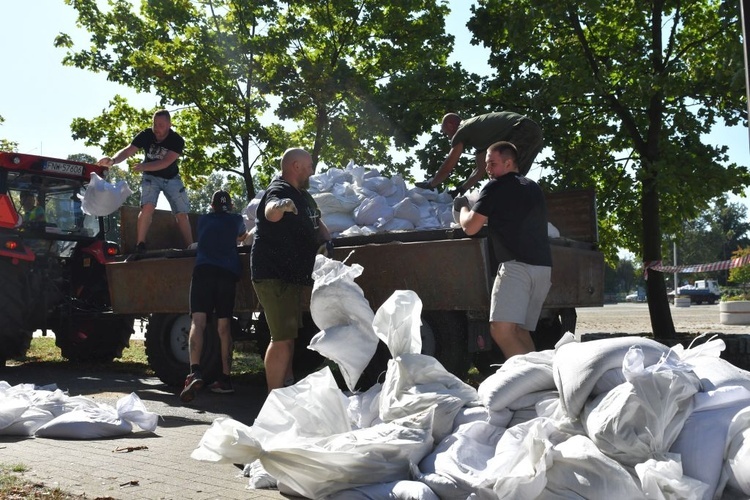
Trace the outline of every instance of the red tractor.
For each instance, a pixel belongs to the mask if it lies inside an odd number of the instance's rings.
[[[134,317],[112,314],[104,263],[111,261],[119,252],[117,245],[106,240],[107,231],[116,229],[109,218],[88,216],[81,209],[81,198],[93,172],[105,179],[108,168],[82,162],[0,151],[0,305],[0,368],[9,359],[25,355],[34,331],[52,331],[64,357],[74,361],[109,361],[121,355],[133,331]]]

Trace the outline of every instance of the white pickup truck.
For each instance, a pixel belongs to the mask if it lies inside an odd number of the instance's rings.
[[[691,304],[702,304],[704,303],[713,304],[720,300],[722,292],[719,288],[717,280],[707,279],[705,280],[697,280],[691,285],[685,285],[678,288],[676,292],[669,292],[670,301],[674,301],[675,297],[690,297]]]

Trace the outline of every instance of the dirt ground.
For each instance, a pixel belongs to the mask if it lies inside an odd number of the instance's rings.
[[[607,304],[602,307],[586,308],[577,308],[576,334],[595,333],[653,333],[650,322],[648,305],[644,303],[620,303],[616,304]],[[720,323],[719,304],[712,305],[693,305],[689,307],[680,307],[670,306],[673,319],[677,333],[698,333],[711,332],[729,334],[750,334],[750,325],[725,325]]]

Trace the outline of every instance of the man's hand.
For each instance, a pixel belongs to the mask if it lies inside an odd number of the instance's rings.
[[[114,165],[113,159],[110,157],[104,157],[97,161],[97,165],[103,166],[110,167]]]
[[[463,207],[470,209],[472,208],[468,200],[465,196],[457,196],[453,201],[453,210],[460,213]]]
[[[318,249],[317,254],[320,254],[328,258],[332,258],[333,254],[334,246],[332,240],[326,240]]]
[[[294,201],[288,198],[283,198],[272,202],[272,209],[279,210],[283,212],[290,212],[296,215],[298,214],[298,211]]]
[[[453,190],[449,191],[450,197],[455,198],[460,197],[464,195],[466,190],[463,186],[461,186]]]
[[[415,187],[423,189],[427,189],[430,190],[435,189],[431,186],[432,179],[427,180],[415,183]]]

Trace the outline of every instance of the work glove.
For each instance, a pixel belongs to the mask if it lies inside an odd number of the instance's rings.
[[[333,258],[333,254],[334,246],[333,242],[331,240],[327,240],[318,248],[317,253],[324,256],[328,258]]]
[[[296,215],[298,214],[298,211],[294,201],[288,198],[282,198],[284,199],[279,199],[272,202],[272,209],[279,209],[285,212],[291,212]]]
[[[466,190],[463,186],[457,188],[450,191],[449,190],[449,195],[453,198],[459,197],[464,195]]]
[[[453,210],[460,213],[462,208],[465,207],[471,209],[470,201],[464,196],[456,196],[453,201]]]
[[[430,183],[432,179],[427,180],[415,183],[415,187],[423,189],[431,190],[434,189],[430,184]]]

